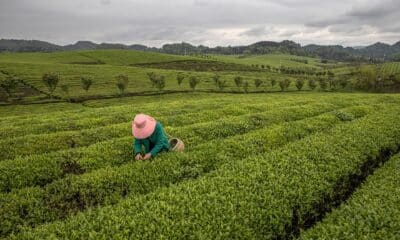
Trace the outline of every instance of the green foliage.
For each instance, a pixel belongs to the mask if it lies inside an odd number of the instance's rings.
[[[123,74],[121,74],[116,77],[117,82],[116,85],[119,91],[121,96],[123,95],[125,91],[128,86],[129,82],[128,76]]]
[[[254,84],[256,88],[259,88],[263,83],[264,82],[260,79],[258,78],[254,80]]]
[[[93,83],[93,78],[85,76],[82,76],[81,79],[81,85],[83,89],[87,92],[88,92],[88,91],[92,85]]]
[[[59,75],[55,73],[46,73],[42,75],[42,81],[46,87],[47,87],[51,97],[53,96],[53,93],[57,87],[58,84],[60,79]]]
[[[399,172],[400,166],[400,156],[398,153],[369,177],[365,182],[351,197],[348,201],[326,216],[323,222],[319,222],[311,229],[306,231],[301,234],[301,239],[383,239],[397,239],[400,220],[399,188],[400,176]]]
[[[352,185],[354,176],[358,176],[368,161],[379,161],[381,151],[390,149],[399,144],[400,128],[400,108],[389,105],[359,120],[340,124],[332,128],[327,123],[328,132],[321,132],[314,128],[317,133],[276,149],[266,149],[260,154],[256,154],[243,159],[241,153],[239,159],[221,156],[225,163],[212,172],[194,181],[186,181],[179,184],[164,185],[145,195],[131,194],[126,196],[126,200],[109,207],[95,209],[69,218],[65,221],[52,223],[32,230],[28,229],[16,237],[18,238],[44,239],[53,236],[64,239],[76,238],[80,239],[95,238],[107,239],[112,238],[117,234],[121,238],[147,238],[152,239],[162,235],[168,238],[179,238],[196,233],[208,239],[225,238],[249,238],[258,239],[268,236],[275,239],[281,239],[295,235],[297,230],[313,219],[321,216],[335,205],[343,192]],[[126,182],[138,178],[145,187],[137,187],[137,192],[153,185],[149,177],[168,176],[174,182],[176,165],[181,163],[185,170],[183,177],[194,176],[199,172],[210,170],[215,158],[210,158],[204,150],[216,151],[210,156],[218,156],[218,148],[213,149],[211,144],[195,154],[188,156],[171,154],[170,158],[164,158],[160,161],[136,163],[130,165],[137,170],[129,171],[142,177],[133,178],[120,176],[122,183],[97,191],[97,185],[91,188],[98,199],[107,196],[112,199],[107,203],[116,203],[113,193],[103,194],[104,190],[116,189],[122,192],[126,189]],[[253,139],[248,137],[235,139],[229,143],[225,142],[217,147],[233,144],[227,152],[242,146],[241,141],[248,139],[254,144],[244,144],[240,152],[249,146],[256,147],[250,151],[258,153],[257,147],[268,146],[268,139],[281,133],[282,128],[269,133],[259,133],[256,144]],[[297,134],[290,135],[291,131],[300,126],[294,125],[283,132],[295,140]],[[109,184],[108,179],[104,179],[100,176],[93,176],[87,179],[99,179],[95,182]],[[306,128],[316,126],[323,119],[330,118],[326,116],[309,125],[304,121]],[[157,171],[166,168],[171,163],[169,170],[162,174]],[[149,176],[140,171],[153,168]],[[90,194],[83,194],[81,199],[85,202]],[[69,189],[76,189],[72,184]],[[240,201],[240,207],[232,207],[237,205]],[[159,163],[161,168],[156,168]]]
[[[13,95],[13,93],[17,87],[19,83],[19,79],[17,77],[13,76],[6,76],[8,77],[4,80],[0,82],[0,87],[6,92],[7,96],[6,95],[7,99],[6,100],[10,97],[14,96]]]
[[[236,76],[234,79],[235,85],[239,88],[242,86],[243,82],[243,78],[240,76]]]
[[[317,81],[316,83],[315,79],[309,79],[308,82],[308,86],[311,90],[315,90],[315,89],[317,86]]]
[[[271,79],[271,87],[274,87],[275,86],[277,82],[276,79]]]
[[[243,88],[245,93],[248,93],[249,87],[249,83],[246,79],[243,84]]]
[[[339,85],[340,85],[342,89],[344,89],[348,86],[349,82],[345,77],[341,77],[339,80]]]
[[[343,111],[342,111],[338,110],[340,111],[335,111],[334,113],[336,117],[342,121],[351,121],[355,119],[355,117],[351,114],[347,112]]]
[[[156,78],[155,87],[159,90],[157,91],[162,91],[165,87],[165,76],[161,75]]]
[[[155,87],[157,79],[157,77],[156,73],[152,72],[147,72],[146,75],[148,76],[149,80],[150,81],[153,88]]]
[[[196,87],[200,82],[200,78],[199,80],[196,76],[191,76],[189,79],[189,84],[190,88],[194,91]]]
[[[182,83],[185,78],[185,75],[182,73],[178,73],[176,77],[177,81],[179,86],[181,86]]]
[[[212,77],[212,78],[216,87],[218,87],[220,79],[220,75],[216,74],[213,76]]]
[[[227,85],[226,80],[218,79],[217,82],[217,88],[221,91],[225,90],[224,89]]]
[[[204,167],[198,169],[190,169],[190,175],[195,171],[199,174],[204,174],[199,170],[206,166],[209,169],[232,161],[222,156],[232,156],[245,153],[249,156],[255,152],[265,151],[307,135],[311,132],[328,128],[338,120],[330,113],[310,119],[303,119],[332,109],[331,104],[323,105],[317,104],[312,106],[305,106],[285,107],[263,113],[253,114],[232,118],[228,118],[222,122],[211,124],[207,123],[196,126],[190,126],[179,132],[180,136],[191,136],[193,132],[201,136],[193,150],[197,153],[197,163]],[[190,160],[192,155],[164,156],[156,166],[146,165],[129,164],[113,169],[107,168],[80,176],[73,176],[48,184],[40,196],[31,202],[51,201],[44,205],[58,206],[54,209],[49,210],[41,206],[41,210],[37,208],[28,211],[33,214],[27,217],[31,218],[41,212],[53,211],[47,215],[60,217],[74,212],[82,208],[98,204],[105,204],[116,201],[128,192],[142,192],[146,189],[152,189],[172,181],[182,180],[188,177],[189,170],[184,163]],[[99,168],[107,166],[111,160],[128,162],[130,158],[126,144],[127,138],[116,141],[111,141],[106,144],[98,144],[84,151],[73,151],[65,152],[60,156],[68,156],[68,161],[64,158],[60,158],[55,154],[42,156],[42,158],[29,159],[24,163],[20,161],[19,165],[20,173],[14,172],[7,174],[10,180],[18,176],[18,179],[23,179],[29,183],[40,178],[43,181],[61,177],[57,170],[60,166],[65,171],[88,171],[94,167]],[[262,125],[302,119],[304,121],[295,121],[262,129]],[[259,149],[258,145],[251,145],[255,141],[265,141],[266,148]],[[25,169],[35,169],[35,173],[42,173],[41,176],[31,176]],[[213,140],[214,136],[221,138],[233,137],[226,143],[216,139]],[[137,180],[144,174],[151,185]],[[206,161],[214,156],[213,166]],[[72,199],[67,197],[80,195],[79,199]],[[244,148],[237,146],[237,142],[242,142]],[[8,162],[3,168],[8,168],[12,162]],[[248,133],[249,134],[234,136],[236,133]],[[232,153],[232,146],[236,146],[237,150]],[[114,188],[108,188],[109,184],[113,184]],[[217,152],[225,154],[218,157]],[[20,181],[15,180],[15,184],[20,184]],[[172,162],[167,160],[173,156]],[[283,131],[284,135],[276,134]],[[85,161],[89,163],[92,165],[85,165]],[[240,127],[247,124],[245,129]],[[203,151],[206,147],[210,151]],[[66,170],[66,163],[69,163]],[[154,167],[160,170],[155,171]],[[12,202],[16,202],[8,198]]]
[[[299,91],[302,90],[302,89],[304,85],[304,80],[302,79],[297,79],[295,85],[296,87]]]
[[[321,90],[326,90],[328,86],[328,81],[324,78],[320,78],[319,80],[318,78],[319,85]]]
[[[285,79],[279,82],[279,84],[280,88],[282,92],[287,90],[289,87],[291,83],[292,82],[288,79]]]

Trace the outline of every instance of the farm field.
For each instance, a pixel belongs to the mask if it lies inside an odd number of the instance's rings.
[[[117,75],[123,74],[128,77],[129,83],[125,90],[126,94],[158,92],[149,79],[148,74],[152,72],[165,77],[165,84],[164,91],[191,91],[189,79],[194,76],[200,81],[195,90],[202,91],[222,91],[230,92],[234,91],[241,92],[245,90],[241,87],[237,87],[234,80],[238,76],[242,77],[242,82],[248,82],[247,91],[251,92],[258,91],[280,91],[279,82],[285,79],[293,81],[287,90],[292,91],[296,90],[295,80],[307,78],[303,75],[289,75],[282,73],[264,70],[250,65],[255,64],[266,64],[277,67],[281,66],[322,69],[318,64],[318,59],[275,54],[260,56],[252,56],[242,59],[232,56],[212,56],[211,60],[198,57],[169,55],[156,53],[121,50],[95,50],[91,51],[79,51],[44,53],[0,53],[0,80],[4,80],[9,76],[14,76],[41,92],[35,97],[41,99],[48,98],[45,94],[49,92],[42,80],[43,74],[51,72],[60,76],[59,83],[53,94],[60,98],[99,97],[114,97],[119,94],[115,84]],[[81,77],[89,77],[93,79],[93,83],[87,92],[82,88]],[[216,88],[213,78],[216,74],[220,76],[220,80],[224,82],[224,89]],[[178,73],[186,76],[180,86],[177,81]],[[62,85],[68,86],[68,93],[63,92]],[[296,59],[307,60],[308,64],[295,61]],[[303,90],[309,90],[308,84],[304,84]],[[255,81],[261,81],[260,86],[256,87]]]
[[[285,54],[269,54],[267,55],[258,55],[249,56],[235,55],[231,56],[227,55],[211,55],[215,58],[219,60],[236,63],[243,64],[252,65],[269,65],[275,67],[285,66],[289,67],[300,68],[312,68],[321,69],[320,64],[320,59],[308,57],[304,57],[296,56]],[[306,63],[301,61],[306,61]]]
[[[152,96],[128,97],[105,100],[92,100],[81,103],[54,103],[0,107],[0,237],[7,239],[214,239],[289,239],[293,238],[328,239],[332,236],[351,238],[354,226],[348,223],[359,210],[363,214],[379,211],[388,221],[380,223],[384,229],[377,238],[395,237],[399,222],[396,205],[398,194],[395,182],[398,174],[398,152],[400,144],[400,96],[395,94],[337,93],[323,93],[313,92],[257,94],[198,93],[194,92]],[[139,111],[153,116],[163,124],[168,134],[182,139],[186,145],[185,153],[167,152],[150,161],[133,161],[132,151],[131,119]],[[361,219],[352,224],[362,224],[356,235],[360,238],[373,230],[374,223],[365,222]],[[358,203],[368,199],[364,210]],[[382,207],[376,206],[374,202],[385,202]],[[374,194],[377,189],[387,195]]]

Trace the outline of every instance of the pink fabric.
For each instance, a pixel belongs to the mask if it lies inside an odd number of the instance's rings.
[[[147,115],[143,114],[137,114],[134,119],[132,123],[132,133],[135,138],[139,139],[143,139],[147,138],[154,132],[156,124],[156,120],[153,118]]]

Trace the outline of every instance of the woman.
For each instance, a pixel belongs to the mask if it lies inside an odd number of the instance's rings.
[[[132,131],[134,138],[134,144],[133,144],[135,159],[138,160],[147,160],[151,158],[156,156],[159,152],[164,151],[168,151],[170,147],[168,140],[162,125],[153,118],[147,115],[143,114],[137,114],[134,119],[132,123]],[[142,147],[144,147],[144,151],[145,155],[142,157]]]

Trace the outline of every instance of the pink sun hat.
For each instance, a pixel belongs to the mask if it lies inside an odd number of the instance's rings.
[[[156,120],[153,118],[147,115],[143,114],[137,114],[134,119],[132,123],[132,133],[135,138],[140,139],[144,139],[148,137],[154,132],[156,124]]]

